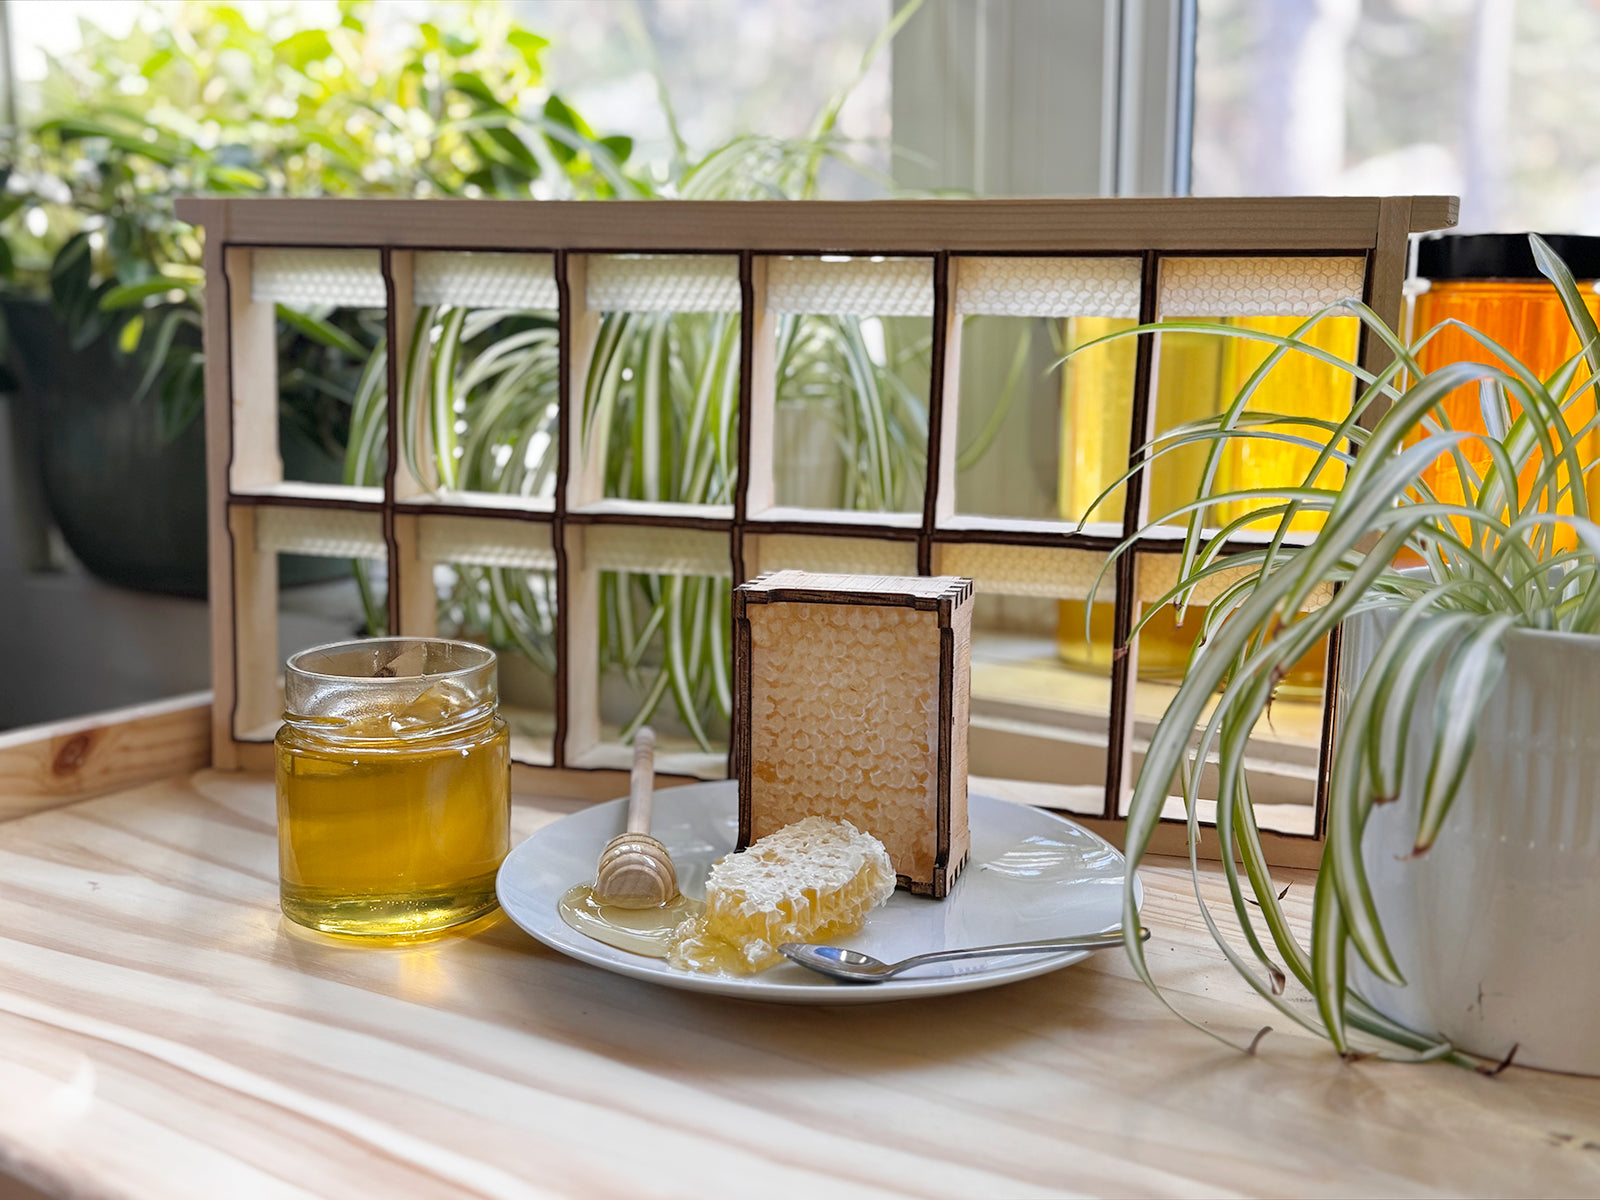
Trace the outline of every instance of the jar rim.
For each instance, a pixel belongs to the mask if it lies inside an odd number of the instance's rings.
[[[409,679],[443,680],[477,674],[498,661],[494,650],[481,644],[460,639],[408,636],[386,636],[374,638],[358,638],[311,647],[292,654],[285,661],[285,670],[306,679],[339,682],[358,680],[372,680],[399,681]],[[331,656],[342,653],[380,648],[386,644],[399,647],[389,661],[397,660],[410,646],[431,645],[456,647],[477,659],[444,671],[390,675],[359,675],[318,671],[302,664],[312,656]]]

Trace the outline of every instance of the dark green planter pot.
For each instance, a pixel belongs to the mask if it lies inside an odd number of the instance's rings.
[[[130,360],[118,354],[107,337],[76,351],[48,303],[8,296],[0,304],[11,335],[11,361],[21,389],[14,402],[26,405],[37,440],[36,452],[47,505],[69,548],[90,573],[107,582],[140,590],[203,598],[207,590],[206,470],[203,422],[197,420],[171,441],[161,436],[154,402],[131,403],[140,379]],[[295,477],[337,482],[339,466],[319,450],[286,437],[282,451],[295,465]],[[284,556],[280,578],[286,584],[339,577],[350,570],[344,561]]]

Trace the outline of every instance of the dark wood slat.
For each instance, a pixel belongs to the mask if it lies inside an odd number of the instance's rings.
[[[559,251],[553,256],[558,295],[558,369],[557,470],[552,540],[556,561],[555,667],[554,690],[555,724],[552,749],[553,766],[558,769],[566,767],[566,750],[569,728],[568,694],[571,668],[567,636],[570,569],[568,558],[566,526],[568,486],[571,468],[569,421],[582,418],[573,412],[569,401],[572,364],[572,309],[567,252]]]
[[[1119,813],[1123,771],[1132,730],[1131,696],[1136,666],[1135,655],[1128,652],[1138,604],[1138,557],[1130,551],[1117,561],[1113,627],[1113,649],[1104,814],[1107,819],[1116,819]],[[1133,390],[1130,405],[1130,467],[1144,456],[1143,446],[1151,437],[1154,408],[1152,385],[1155,334],[1138,335]],[[1143,257],[1139,322],[1144,325],[1155,320],[1158,294],[1159,255],[1151,251]],[[1146,468],[1130,477],[1124,488],[1123,538],[1132,537],[1141,526]]]
[[[386,634],[398,636],[401,626],[400,598],[402,590],[400,584],[402,570],[401,555],[395,528],[395,498],[398,467],[399,395],[400,370],[395,349],[400,344],[395,282],[393,273],[392,250],[384,248],[380,260],[385,289],[386,368],[387,376],[386,417],[388,432],[386,440],[386,459],[381,510],[388,571],[386,598]]]
[[[918,571],[925,575],[932,573],[933,534],[936,527],[942,468],[944,439],[957,437],[955,428],[945,429],[946,388],[945,377],[949,354],[950,254],[941,250],[933,259],[933,307],[924,490],[923,518],[918,540]]]

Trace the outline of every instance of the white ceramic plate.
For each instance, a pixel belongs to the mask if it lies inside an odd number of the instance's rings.
[[[861,932],[839,943],[891,961],[935,950],[1098,932],[1118,927],[1125,870],[1124,856],[1099,837],[1044,810],[974,794],[968,798],[973,855],[951,895],[941,902],[897,891],[887,905],[874,912]],[[575,883],[591,880],[599,850],[623,829],[626,801],[618,800],[572,814],[541,829],[513,850],[499,870],[497,889],[502,907],[517,924],[547,946],[610,971],[666,986],[761,1001],[816,1004],[866,1003],[986,988],[1046,973],[1086,958],[1084,951],[935,964],[876,985],[839,984],[788,961],[751,977],[692,973],[594,941],[565,925],[557,911],[558,898]],[[725,781],[671,788],[655,795],[652,831],[670,850],[684,894],[701,899],[710,864],[733,849],[737,828],[737,785]]]

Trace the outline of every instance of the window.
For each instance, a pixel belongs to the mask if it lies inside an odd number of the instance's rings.
[[[1593,85],[1600,48],[1600,9],[1567,0],[1493,0],[1421,4],[1392,0],[1208,0],[1200,7],[1195,82],[1193,188],[1195,195],[1452,194],[1461,196],[1460,231],[1600,232],[1600,147],[1591,134],[1600,115],[1600,94]]]

